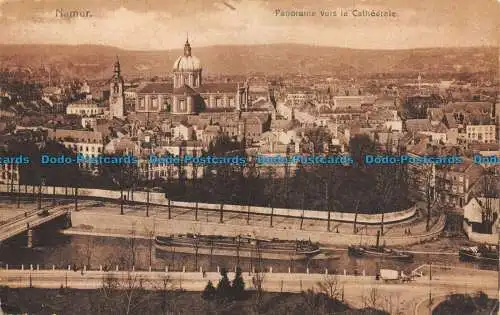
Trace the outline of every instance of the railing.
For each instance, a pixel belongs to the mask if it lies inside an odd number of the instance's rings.
[[[52,207],[58,207],[51,205],[49,206],[45,205],[47,206],[43,206],[39,209],[35,209],[30,211],[27,211],[23,213],[8,219],[8,220],[0,222],[0,228],[14,224],[22,220],[30,217],[36,214],[37,214],[41,211],[42,211],[54,208]]]
[[[0,275],[3,271],[26,272],[51,272],[49,271],[58,272],[64,271],[81,272],[119,272],[126,273],[130,272],[141,273],[192,273],[190,274],[198,273],[203,274],[204,272],[209,273],[220,273],[223,267],[217,266],[214,268],[207,268],[200,266],[192,270],[188,270],[189,268],[185,265],[177,268],[167,265],[160,269],[151,267],[147,268],[136,268],[135,266],[128,268],[118,265],[100,265],[96,268],[91,268],[85,265],[78,266],[74,264],[62,265],[24,264],[0,264]],[[242,269],[242,273],[249,274],[254,274],[258,273],[269,274],[314,275],[346,276],[359,277],[375,277],[375,275],[369,275],[364,269],[360,272],[355,271],[350,273],[345,269],[340,273],[325,268],[320,270],[316,268],[311,268],[307,267],[303,272],[295,272],[289,267],[287,272],[274,272],[272,267],[267,266],[259,270],[258,268],[246,269]],[[229,268],[224,268],[230,273],[236,272],[236,266]]]

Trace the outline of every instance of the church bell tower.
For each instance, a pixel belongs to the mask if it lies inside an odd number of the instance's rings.
[[[124,116],[124,81],[121,74],[120,64],[117,56],[114,66],[114,73],[110,83],[110,94],[109,99],[110,113],[112,117],[123,118]]]

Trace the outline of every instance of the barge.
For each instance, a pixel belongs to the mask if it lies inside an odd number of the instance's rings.
[[[369,246],[353,245],[348,246],[348,253],[350,256],[363,257],[378,257],[382,258],[400,260],[409,261],[413,260],[413,254],[405,251],[393,249],[388,248],[379,246]]]
[[[232,256],[278,260],[302,260],[310,258],[320,253],[319,245],[311,242],[310,240],[299,240],[293,241],[274,239],[269,240],[240,235],[235,237],[215,235],[183,234],[178,235],[160,236],[155,236],[155,249],[161,252],[173,253],[174,252],[192,254],[226,256]]]
[[[498,246],[478,245],[480,246],[464,247],[459,248],[459,256],[460,260],[465,261],[477,261],[493,263],[498,263],[499,259]]]
[[[402,250],[392,249],[385,246],[380,246],[380,231],[377,231],[376,245],[352,245],[348,246],[348,253],[350,256],[363,257],[378,257],[382,258],[399,260],[408,261],[412,261],[414,257],[413,254]]]

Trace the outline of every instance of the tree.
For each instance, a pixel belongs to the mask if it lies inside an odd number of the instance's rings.
[[[79,247],[79,252],[82,254],[86,261],[86,265],[89,270],[91,267],[91,261],[94,254],[95,248],[94,239],[91,237],[86,237],[88,238],[82,240],[83,242]]]
[[[264,190],[265,197],[266,201],[266,206],[271,207],[270,222],[270,226],[273,227],[274,206],[275,207],[276,205],[276,193],[275,176],[276,172],[274,167],[267,167],[267,174],[268,176],[267,181],[267,185],[268,185]]]
[[[202,293],[202,298],[206,300],[213,300],[216,296],[217,292],[215,287],[214,287],[212,282],[210,279],[207,284],[207,285]]]
[[[369,307],[370,308],[375,309],[377,308],[379,303],[380,303],[380,294],[377,288],[371,288],[368,296],[363,296],[365,307]]]
[[[485,198],[481,201],[481,206],[482,230],[486,233],[492,233],[494,223],[495,223],[498,217],[498,213],[494,211],[494,207],[492,203],[494,203],[495,198],[498,198],[500,190],[500,182],[498,176],[493,172],[493,168],[484,174],[479,184],[479,190],[477,194],[480,197]]]
[[[147,313],[156,294],[153,290],[145,290],[145,286],[155,286],[148,281],[141,278],[134,273],[128,272],[125,277],[118,277],[110,273],[103,278],[103,285],[100,291],[101,293],[101,299],[97,302],[96,309],[98,310],[97,314],[113,314],[122,315]]]
[[[432,214],[432,209],[436,203],[438,199],[436,196],[436,169],[434,164],[430,164],[428,165],[424,165],[421,170],[421,175],[423,179],[424,189],[424,193],[426,205],[426,231],[430,231],[430,222]]]
[[[125,200],[124,195],[124,190],[128,190],[135,186],[139,180],[139,169],[137,164],[121,163],[116,164],[106,164],[102,165],[103,169],[103,174],[109,178],[120,191],[120,214],[124,215],[124,204]]]
[[[196,225],[193,225],[192,230],[193,228],[193,232],[192,245],[195,253],[194,257],[195,263],[195,270],[198,269],[198,261],[200,241],[199,235],[200,235],[198,228]]]
[[[339,299],[341,295],[341,291],[339,287],[338,276],[333,274],[334,275],[330,274],[324,276],[324,279],[317,284],[321,292],[325,294],[331,299],[335,299],[339,300]]]
[[[228,280],[227,270],[223,267],[220,272],[222,278],[220,279],[216,289],[216,295],[217,299],[222,301],[227,300],[231,297],[231,284],[229,278]]]
[[[232,291],[234,299],[239,300],[241,300],[244,296],[245,284],[242,275],[242,271],[240,267],[237,267],[236,270],[235,278],[232,282]]]

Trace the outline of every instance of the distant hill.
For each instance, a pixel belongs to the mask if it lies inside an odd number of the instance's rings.
[[[365,50],[292,44],[193,47],[193,54],[200,59],[204,67],[204,73],[213,74],[233,75],[254,73],[283,74],[319,74],[335,76],[353,76],[363,74],[388,73],[414,73],[419,72],[432,73],[476,72],[498,71],[498,49],[493,47],[455,48],[433,48],[398,50]],[[47,69],[49,65],[60,74],[65,76],[90,78],[105,78],[110,76],[115,57],[119,56],[124,77],[151,76],[164,76],[170,73],[173,62],[183,52],[179,50],[155,51],[130,51],[107,46],[91,45],[0,45],[0,69],[11,69],[28,67],[33,71],[37,71],[43,63]]]

